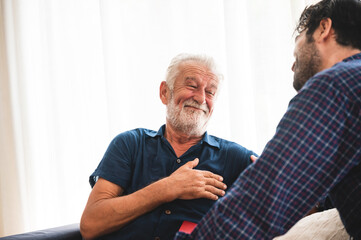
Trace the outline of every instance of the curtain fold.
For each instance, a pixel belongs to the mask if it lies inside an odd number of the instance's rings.
[[[19,94],[12,91],[13,86],[17,84],[15,76],[12,76],[16,71],[16,60],[14,34],[14,28],[15,22],[11,16],[15,15],[13,5],[0,2],[0,236],[6,233],[20,232],[24,227],[24,220],[26,217],[24,206],[24,194],[25,184],[23,174],[23,167],[19,160],[22,158],[22,152],[21,131],[21,127],[18,116],[20,113],[18,102],[14,96]],[[10,81],[11,75],[14,81]]]
[[[225,79],[213,116],[208,129],[210,134],[234,141],[260,154],[264,146],[274,133],[277,124],[287,107],[288,102],[295,93],[292,88],[293,36],[294,23],[307,2],[300,0],[279,0],[270,2],[261,0],[86,0],[0,0],[0,212],[0,236],[78,222],[90,191],[88,177],[96,167],[112,138],[120,132],[139,127],[150,128],[156,130],[165,122],[165,109],[159,98],[159,87],[171,58],[181,52],[204,53],[213,56],[222,69]]]

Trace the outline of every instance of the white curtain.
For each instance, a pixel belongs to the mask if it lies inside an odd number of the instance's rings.
[[[289,101],[295,93],[292,88],[293,30],[300,13],[308,2],[303,0],[135,0],[0,0],[0,236],[78,222],[90,191],[88,177],[97,166],[111,139],[120,132],[134,128],[141,127],[157,130],[165,121],[165,108],[159,99],[159,87],[171,58],[181,52],[204,53],[215,57],[225,76],[225,81],[208,130],[210,134],[232,140],[260,154],[264,146],[274,133],[277,124],[287,107]]]

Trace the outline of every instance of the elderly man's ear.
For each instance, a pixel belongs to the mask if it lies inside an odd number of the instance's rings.
[[[167,105],[168,103],[168,101],[169,89],[166,82],[164,81],[162,81],[160,87],[160,98],[163,104]]]

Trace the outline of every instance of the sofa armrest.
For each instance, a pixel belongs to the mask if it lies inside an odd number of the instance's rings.
[[[0,238],[2,240],[82,240],[82,235],[81,237],[80,230],[78,222],[77,224],[73,224],[52,228],[36,231],[29,232],[21,234],[13,235],[2,238]]]

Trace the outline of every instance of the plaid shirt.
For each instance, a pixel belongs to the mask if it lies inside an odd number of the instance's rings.
[[[350,57],[338,63],[331,68],[317,74],[309,80],[297,95],[291,100],[287,111],[279,124],[275,135],[267,145],[258,160],[241,174],[227,194],[217,202],[200,222],[191,235],[179,232],[175,239],[271,239],[286,232],[290,228],[312,208],[316,203],[328,195],[339,212],[342,220],[349,234],[357,239],[361,239],[361,87],[361,53]]]

